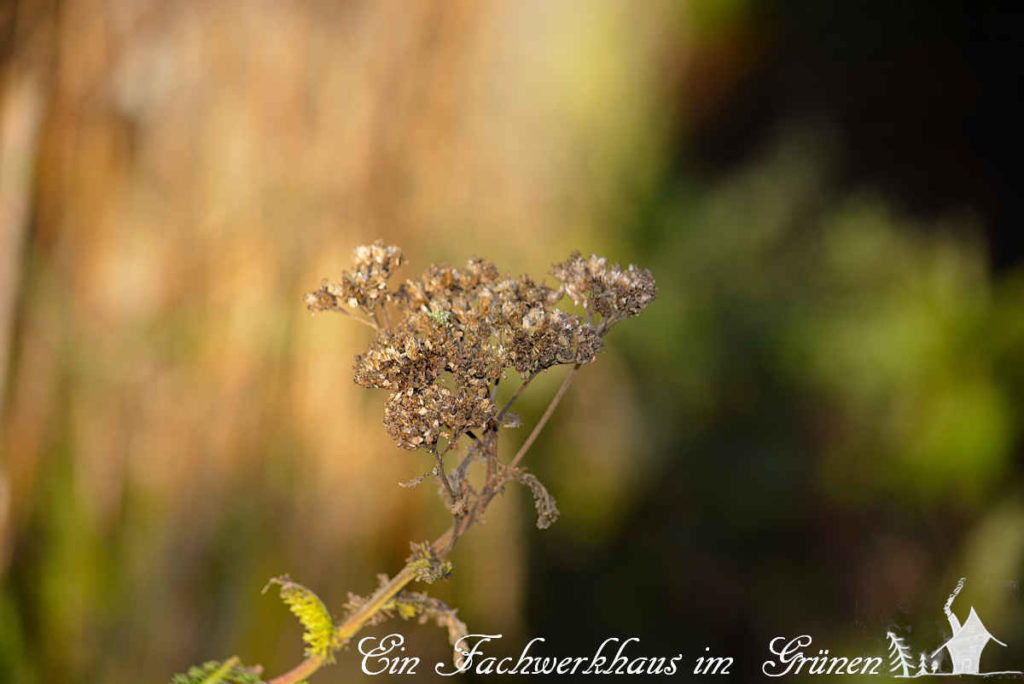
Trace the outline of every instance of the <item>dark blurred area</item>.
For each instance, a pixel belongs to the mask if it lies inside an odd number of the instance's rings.
[[[337,613],[349,592],[368,593],[378,572],[396,572],[413,542],[437,536],[447,522],[431,491],[397,488],[428,465],[391,444],[380,425],[383,397],[351,383],[351,359],[369,340],[342,317],[307,316],[301,295],[348,265],[351,248],[381,237],[406,249],[411,276],[431,262],[486,256],[510,272],[540,274],[574,247],[652,269],[661,295],[644,315],[612,333],[607,353],[583,372],[528,459],[563,510],[557,526],[538,532],[527,492],[509,490],[456,551],[454,577],[430,589],[457,606],[472,631],[504,634],[503,654],[544,635],[550,655],[588,655],[608,636],[639,636],[638,654],[735,655],[737,681],[755,679],[776,635],[814,634],[816,648],[885,655],[885,631],[896,630],[920,652],[947,638],[941,605],[960,576],[969,578],[958,608],[973,606],[1007,647],[985,653],[988,670],[1024,666],[1024,410],[1024,284],[1020,179],[1024,13],[1015,3],[737,0],[550,2],[29,2],[3,4],[0,192],[0,682],[159,682],[197,662],[236,654],[276,675],[301,658],[300,632],[282,605],[258,592],[269,577],[284,573],[316,589]],[[370,633],[405,632],[426,663],[449,657],[442,630],[388,623]],[[540,415],[560,380],[553,376],[534,388],[523,408],[527,426]],[[313,681],[360,678],[354,652]]]

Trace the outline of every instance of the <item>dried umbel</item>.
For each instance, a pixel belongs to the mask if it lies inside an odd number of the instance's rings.
[[[470,430],[486,428],[497,413],[491,392],[512,369],[525,379],[556,365],[578,365],[592,362],[603,347],[603,337],[612,324],[641,312],[657,295],[650,271],[607,265],[606,260],[593,256],[585,260],[578,251],[551,269],[558,286],[539,284],[526,275],[515,279],[501,273],[492,262],[473,258],[462,268],[432,265],[420,277],[391,288],[392,271],[404,262],[402,250],[379,242],[355,249],[355,268],[344,272],[337,284],[327,281],[306,299],[311,311],[343,310],[378,330],[369,350],[356,358],[354,381],[364,387],[390,390],[384,421],[388,433],[404,448],[434,450],[440,438],[455,439]],[[566,294],[587,312],[586,319],[557,307]]]

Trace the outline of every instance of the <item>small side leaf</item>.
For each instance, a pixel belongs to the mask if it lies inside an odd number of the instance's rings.
[[[334,641],[335,629],[330,613],[316,594],[304,586],[293,581],[287,575],[271,579],[264,591],[273,584],[279,585],[281,598],[304,627],[303,640],[307,644],[306,652],[307,656],[323,656],[330,661],[335,645]]]
[[[465,623],[458,618],[456,609],[450,607],[438,599],[433,598],[422,592],[408,592],[402,591],[385,606],[385,613],[390,614],[396,614],[403,619],[417,618],[422,625],[432,619],[437,626],[447,629],[449,642],[453,647],[468,634],[468,629]],[[456,667],[461,667],[463,660],[463,654],[457,648],[453,653],[453,659]]]
[[[413,565],[416,572],[416,580],[428,583],[432,583],[450,576],[452,572],[452,564],[448,561],[443,561],[437,556],[429,542],[410,543],[412,554],[406,561]]]
[[[511,471],[512,476],[519,482],[529,488],[534,498],[535,507],[537,512],[537,528],[546,529],[557,520],[560,514],[555,500],[535,475],[526,471],[519,469]]]
[[[508,428],[518,428],[522,426],[522,421],[519,415],[515,413],[509,412],[503,418],[499,427]]]

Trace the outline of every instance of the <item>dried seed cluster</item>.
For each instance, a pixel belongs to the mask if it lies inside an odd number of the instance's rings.
[[[312,310],[327,310],[340,308],[343,304],[374,317],[377,312],[389,299],[388,281],[394,270],[405,262],[404,254],[399,248],[392,246],[385,246],[380,240],[371,245],[358,247],[354,251],[354,269],[343,272],[341,280],[336,284],[325,279],[319,289],[308,294],[306,298],[307,306]]]
[[[565,261],[553,267],[551,274],[563,284],[564,292],[570,296],[575,303],[599,314],[611,322],[638,315],[658,295],[653,275],[647,270],[641,270],[632,265],[623,270],[618,264],[609,266],[606,259],[592,255],[586,260],[577,250]]]
[[[441,436],[452,438],[472,428],[486,425],[494,414],[494,405],[488,395],[486,386],[477,385],[475,392],[471,386],[460,392],[434,384],[421,389],[409,388],[392,394],[386,403],[384,423],[389,435],[402,447],[412,449],[432,444]]]
[[[356,358],[354,380],[362,386],[390,390],[383,421],[388,432],[400,447],[434,449],[440,437],[454,440],[469,430],[490,426],[497,413],[491,391],[510,368],[527,377],[556,365],[590,363],[602,347],[602,337],[612,323],[641,312],[657,293],[649,271],[607,265],[604,259],[585,259],[577,252],[551,270],[560,285],[552,288],[524,276],[514,279],[501,273],[492,262],[473,258],[462,268],[432,264],[422,275],[393,288],[389,283],[395,269],[406,260],[400,249],[379,242],[355,249],[355,269],[343,273],[339,283],[327,281],[305,299],[311,311],[347,309],[362,313],[379,332],[368,350]],[[555,307],[566,293],[589,312],[602,316],[600,325]]]

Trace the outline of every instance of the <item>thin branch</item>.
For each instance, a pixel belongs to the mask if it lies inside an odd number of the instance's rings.
[[[508,468],[514,468],[520,462],[534,442],[548,421],[551,417],[581,366],[581,364],[575,364],[565,377],[562,384],[533,430],[516,454],[508,464]]]
[[[399,486],[405,488],[412,488],[417,486],[422,483],[426,479],[434,475],[434,468],[432,468],[424,473],[409,480],[397,482]]]
[[[328,311],[337,312],[349,317],[358,322],[370,327],[379,332],[380,329],[378,325],[374,322],[356,315],[343,307],[335,305],[322,310]]]
[[[436,447],[431,449],[431,450],[435,457],[436,463],[436,471],[439,478],[443,484],[448,494],[450,502],[454,502],[456,498],[454,491],[445,472],[443,462],[443,455],[437,451]],[[446,447],[445,452],[446,453],[448,449]]]
[[[464,477],[469,466],[475,456],[477,455],[478,451],[485,448],[485,444],[470,431],[467,431],[467,435],[475,442],[469,446],[464,457],[455,470],[460,476]],[[489,438],[488,433],[484,433]]]
[[[499,463],[496,458],[488,460],[488,474],[483,488],[471,510],[449,530],[450,539],[446,553],[454,544],[477,520],[485,511],[495,496],[503,490],[503,485],[508,479],[507,472],[518,465],[537,438],[542,429],[551,417],[582,364],[575,364],[569,372],[535,427],[508,465],[499,467]],[[496,434],[491,433],[490,439],[496,446]]]
[[[529,385],[536,376],[539,375],[539,371],[535,371],[524,379],[520,386],[515,391],[493,420],[493,424],[500,425],[502,420],[508,412],[515,401]]]
[[[295,684],[303,681],[318,670],[323,664],[325,660],[325,656],[311,656],[291,670],[269,681],[269,684]]]
[[[417,570],[413,563],[408,563],[395,577],[375,592],[367,602],[362,606],[336,630],[336,639],[341,643],[345,643],[358,633],[368,620],[373,617],[376,613],[400,591],[417,577]]]

